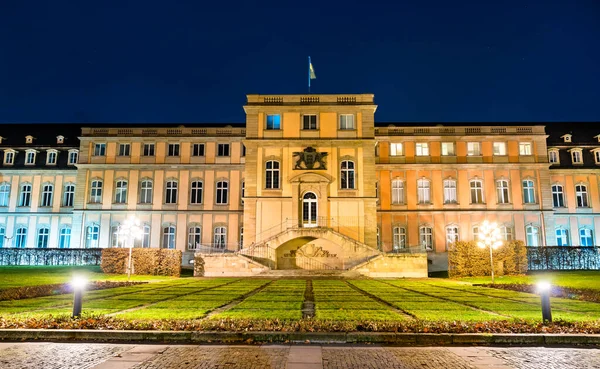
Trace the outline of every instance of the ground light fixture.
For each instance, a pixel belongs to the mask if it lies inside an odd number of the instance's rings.
[[[123,240],[122,247],[128,247],[129,249],[127,268],[128,282],[132,272],[132,248],[134,247],[134,243],[136,239],[141,239],[143,235],[143,228],[139,219],[135,216],[131,216],[127,218],[119,228],[117,233]]]
[[[74,296],[73,305],[72,317],[75,318],[80,317],[82,309],[82,300],[83,292],[87,283],[87,279],[83,277],[79,276],[74,276],[72,282],[71,280],[71,285],[73,289]]]
[[[551,283],[543,281],[537,284],[537,292],[541,295],[542,317],[544,322],[552,322],[552,317],[550,301]]]
[[[503,243],[502,236],[499,228],[495,222],[491,223],[485,220],[481,226],[480,231],[479,238],[477,244],[480,248],[484,248],[489,247],[490,253],[491,274],[492,284],[494,283],[493,249],[500,247]]]

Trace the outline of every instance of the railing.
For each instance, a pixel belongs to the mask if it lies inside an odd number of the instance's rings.
[[[275,268],[276,262],[276,250],[264,244],[254,245],[238,251],[239,254],[249,258],[262,264],[267,266],[272,269]]]
[[[196,252],[207,254],[220,253],[232,253],[239,249],[239,244],[216,244],[206,244],[188,245],[187,251],[191,251]]]
[[[546,247],[527,247],[528,270],[600,270],[600,247],[584,247],[562,246],[550,246]]]
[[[299,257],[281,257],[284,259],[292,260],[295,265],[295,269],[318,270],[336,270],[340,269],[330,265],[310,257],[304,256]]]
[[[505,135],[526,135],[537,134],[541,135],[545,134],[544,127],[539,125],[528,127],[511,126],[501,127],[486,126],[478,127],[469,127],[465,126],[461,127],[445,127],[441,126],[423,127],[396,127],[392,125],[386,127],[375,127],[375,136],[404,136],[427,135],[488,135],[492,134]]]
[[[125,129],[121,128],[98,128],[82,127],[82,136],[131,136],[135,137],[154,136],[194,136],[206,136],[211,137],[216,136],[245,137],[246,128],[241,128],[228,126],[222,127],[186,127],[182,126],[176,128],[164,127],[148,129],[150,128],[129,128]]]
[[[407,254],[405,253],[412,254],[423,253],[427,252],[427,250],[425,246],[421,245],[417,245],[415,246],[411,246],[399,248],[392,248],[391,252],[390,250],[385,253],[396,254]]]

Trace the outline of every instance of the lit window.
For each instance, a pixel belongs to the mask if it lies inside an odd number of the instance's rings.
[[[171,249],[175,249],[175,245],[176,231],[175,226],[167,226],[163,228],[163,239],[162,248]]]
[[[86,239],[85,244],[86,248],[95,248],[99,247],[99,226],[97,225],[91,225],[86,228]]]
[[[46,164],[49,165],[55,165],[57,164],[57,160],[58,152],[55,150],[48,150],[47,155],[47,159]]]
[[[36,151],[32,150],[29,150],[26,152],[26,156],[25,163],[27,165],[35,165]]]
[[[218,144],[217,147],[217,156],[222,157],[230,156],[230,150],[229,144]]]
[[[459,241],[459,232],[458,227],[454,226],[450,226],[446,228],[446,249],[448,249],[454,243]]]
[[[427,250],[432,250],[433,248],[433,244],[432,227],[423,226],[421,227],[420,228],[420,245],[423,247]]]
[[[417,181],[418,189],[418,203],[423,204],[427,204],[431,202],[430,184],[429,180],[425,179],[420,179]]]
[[[429,156],[429,147],[428,143],[416,143],[416,156]]]
[[[223,249],[226,247],[226,237],[227,239],[226,227],[220,226],[214,228],[214,232],[213,247]]]
[[[0,248],[6,247],[5,246],[5,239],[6,231],[4,227],[0,226]]]
[[[588,200],[587,186],[579,184],[581,185],[575,185],[576,193],[576,199],[577,207],[589,207]]]
[[[539,246],[540,242],[539,237],[539,230],[537,227],[530,225],[529,224],[526,228],[526,238],[527,246]]]
[[[401,180],[393,180],[392,183],[392,204],[403,204],[405,196],[404,195],[404,182]]]
[[[279,130],[281,127],[281,116],[279,115],[267,115],[266,118],[266,129],[269,130]]]
[[[523,202],[526,204],[531,204],[535,203],[535,195],[534,182],[531,180],[524,180],[523,182],[522,180],[523,190]]]
[[[154,201],[152,200],[153,194],[153,184],[152,180],[148,179],[145,179],[141,181],[140,186],[140,204],[150,204]]]
[[[0,207],[6,207],[9,205],[10,193],[10,184],[6,182],[0,184]]]
[[[105,156],[106,154],[106,144],[104,143],[96,143],[94,147],[94,156]]]
[[[228,202],[228,182],[226,181],[218,181],[216,184],[216,204],[219,205],[226,205]]]
[[[523,156],[528,156],[532,155],[532,144],[530,143],[519,143],[519,154]]]
[[[467,145],[467,155],[470,156],[479,156],[481,155],[481,151],[480,144],[479,142],[468,142]]]
[[[115,248],[120,247],[125,247],[128,246],[124,244],[124,238],[122,234],[120,232],[120,224],[117,223],[117,224],[111,227],[111,247]]]
[[[100,180],[93,180],[91,183],[90,198],[90,202],[93,203],[100,203],[102,200],[102,192],[103,182]]]
[[[447,203],[455,203],[457,202],[457,198],[456,181],[452,179],[448,179],[443,181],[444,189],[444,202]]]
[[[66,207],[73,207],[74,202],[75,186],[76,185],[72,184],[69,183],[64,186],[63,197],[63,206]]]
[[[190,203],[193,204],[202,204],[203,200],[203,182],[201,181],[193,181],[191,184],[190,189],[191,187],[190,194]]]
[[[166,182],[165,203],[168,204],[176,204],[177,202],[178,183],[174,180],[169,180]]]
[[[42,194],[40,206],[43,207],[48,207],[52,206],[53,194],[53,185],[51,184],[44,184],[42,187]]]
[[[342,114],[339,116],[340,130],[351,130],[355,129],[354,120],[354,115],[350,114]]]
[[[568,232],[566,229],[560,228],[556,230],[556,238],[557,246],[569,246],[569,241]]]
[[[199,225],[195,225],[188,228],[188,249],[192,250],[200,248],[201,244],[201,228]]]
[[[563,207],[565,206],[564,197],[563,186],[561,185],[553,185],[551,188],[552,192],[553,204],[554,207]]]
[[[559,164],[559,154],[558,150],[551,150],[548,152],[549,162],[549,163],[554,164]]]
[[[510,202],[509,197],[509,190],[508,181],[506,180],[499,180],[495,183],[497,183],[497,191],[498,203],[501,204],[507,204]]]
[[[341,166],[341,189],[355,189],[355,174],[354,161],[342,161]]]
[[[402,249],[406,248],[406,229],[403,227],[394,227],[393,230],[393,249],[395,250]]]
[[[205,144],[201,143],[195,143],[197,144],[193,144],[192,152],[192,156],[199,157],[205,156]]]
[[[68,248],[70,247],[71,233],[71,228],[69,227],[64,227],[60,229],[59,238],[59,245],[58,243],[59,248]]]
[[[582,228],[581,230],[580,228],[580,245],[583,246],[594,246],[593,231],[590,229],[586,228]]]
[[[151,235],[151,229],[150,225],[146,224],[143,227],[141,245],[144,248],[148,248],[150,247]]]
[[[402,156],[403,154],[403,144],[401,143],[391,143],[390,146],[390,155],[393,156]]]
[[[575,164],[583,164],[582,155],[582,150],[580,149],[575,149],[571,151],[572,163]]]
[[[494,142],[493,145],[493,155],[498,156],[506,156],[506,143],[504,142]]]
[[[317,128],[317,115],[311,114],[313,115],[303,115],[303,129],[306,130],[316,130]]]
[[[47,228],[41,228],[38,230],[37,241],[37,248],[46,248],[48,247],[49,235],[49,229]]]
[[[473,228],[472,226],[472,232],[473,240],[475,241],[479,240],[479,228],[478,226],[474,226]]]
[[[500,226],[501,233],[503,237],[504,240],[508,241],[512,241],[513,239],[513,231],[511,227],[506,226],[502,226],[501,228]]]
[[[441,155],[444,156],[455,156],[455,146],[453,142],[442,142],[441,145]]]
[[[115,203],[118,204],[123,204],[127,202],[127,181],[125,180],[117,180],[115,186]]]
[[[19,227],[16,231],[15,236],[15,247],[18,248],[24,248],[26,247],[27,233],[27,228],[23,227]]]
[[[278,161],[266,161],[266,175],[265,180],[266,178],[265,189],[279,189],[279,185],[280,165]]]
[[[155,144],[153,143],[145,143],[143,147],[143,156],[149,157],[151,156],[155,156]]]
[[[480,180],[472,180],[470,183],[470,187],[471,203],[474,204],[482,204],[483,202],[483,192],[482,181]]]
[[[19,206],[24,207],[26,207],[31,206],[31,199],[32,185],[30,184],[22,184],[21,186],[19,200]]]
[[[170,157],[178,157],[180,154],[180,145],[177,143],[171,143],[169,144],[168,145],[168,150],[167,155]]]
[[[118,156],[130,156],[130,144],[126,143],[125,144],[121,143],[123,144],[119,144],[119,147]]]

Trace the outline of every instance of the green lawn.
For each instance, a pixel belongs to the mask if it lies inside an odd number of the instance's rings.
[[[495,278],[495,283],[519,283],[534,284],[540,281],[547,281],[558,286],[574,288],[582,288],[600,290],[600,271],[560,271],[556,272],[535,272],[528,275],[520,276],[500,276]],[[465,277],[456,280],[477,284],[491,283],[491,277]]]

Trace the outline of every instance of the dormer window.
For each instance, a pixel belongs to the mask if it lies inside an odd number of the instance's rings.
[[[64,142],[64,136],[60,135],[56,137],[57,140],[57,144],[63,144]]]
[[[572,164],[583,164],[582,151],[582,149],[572,149],[570,151],[572,159]]]
[[[0,136],[0,144],[2,144],[4,137]]]
[[[33,143],[33,138],[34,140],[33,136],[29,135],[25,137],[26,139],[26,144],[30,144]]]
[[[33,165],[35,164],[36,152],[35,150],[27,150],[26,153],[25,161],[25,165]]]
[[[561,135],[561,139],[562,137],[565,143],[569,143],[573,141],[571,141],[572,135],[570,134],[566,134],[562,136]]]
[[[596,165],[600,165],[600,148],[596,148],[590,151],[593,153],[595,162]]]
[[[557,149],[550,149],[548,152],[549,163],[554,164],[560,164],[559,154],[559,150]]]
[[[73,150],[69,150],[68,161],[68,165],[73,165],[77,164],[78,158],[78,150],[72,149]]]
[[[58,150],[48,150],[47,153],[47,159],[46,164],[49,165],[56,165],[57,163]]]
[[[600,134],[593,137],[596,138],[599,143],[600,141]],[[0,138],[0,144],[1,142],[1,136]]]
[[[14,163],[15,157],[17,152],[11,149],[4,151],[4,165],[14,165]]]

